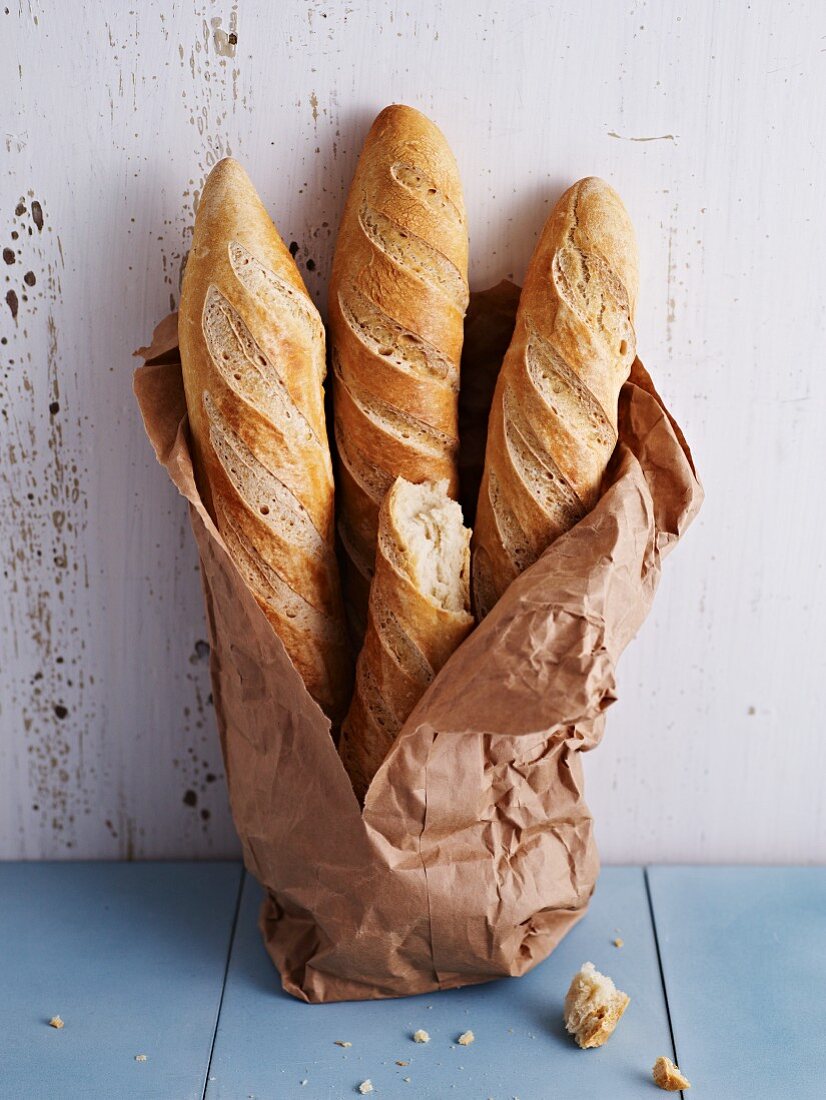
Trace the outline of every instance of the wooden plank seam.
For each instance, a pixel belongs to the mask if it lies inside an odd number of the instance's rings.
[[[242,863],[240,869],[236,900],[228,942],[220,997],[216,1013],[210,1045],[209,1055],[203,1081],[201,1100],[205,1100],[208,1087],[217,1034],[220,1022],[230,963],[234,946],[246,874],[245,868]]]
[[[675,1066],[680,1066],[676,1044],[676,1040],[673,1026],[667,988],[661,954],[656,917],[649,880],[649,864],[643,868],[643,873],[646,891],[659,971],[665,1004],[672,1050],[672,1056]],[[685,1100],[684,1090],[680,1090],[680,1097]]]

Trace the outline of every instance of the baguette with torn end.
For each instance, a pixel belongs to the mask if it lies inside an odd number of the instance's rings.
[[[480,620],[488,613],[513,579],[538,558],[547,546],[576,523],[596,503],[603,475],[617,440],[618,395],[635,359],[634,313],[638,291],[637,250],[629,217],[616,193],[600,179],[587,178],[574,185],[560,199],[546,223],[532,259],[521,295],[514,333],[498,379],[490,415],[484,470],[475,520],[473,544],[473,592],[475,613]]]
[[[376,545],[379,506],[397,475],[414,482],[447,480],[450,496],[457,495],[456,453],[458,445],[457,409],[464,312],[468,303],[467,267],[468,241],[462,193],[457,167],[443,134],[428,118],[410,107],[395,104],[382,111],[369,131],[350,189],[339,232],[330,284],[329,307],[339,488],[339,530],[345,553],[345,599],[355,637],[362,637]]]
[[[355,695],[342,729],[340,752],[360,801],[367,789],[400,729],[433,678],[474,625],[469,609],[469,530],[463,526],[460,506],[447,495],[447,482],[413,484],[399,477],[386,495],[380,510],[375,570],[370,591],[366,637],[357,663]]]
[[[179,317],[179,340],[196,479],[204,501],[238,569],[278,635],[311,695],[334,722],[341,721],[349,700],[351,666],[334,547],[334,483],[324,415],[325,338],[322,324],[293,260],[242,167],[232,159],[220,161],[209,176],[198,207],[192,245],[184,276]]]

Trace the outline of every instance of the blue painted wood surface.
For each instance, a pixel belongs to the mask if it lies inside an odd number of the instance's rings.
[[[0,865],[0,1096],[5,1100],[149,1100],[201,1100],[211,1050],[241,877],[238,863],[149,863],[26,863]],[[64,1019],[62,1031],[47,1024],[54,1014]],[[135,1061],[137,1054],[146,1054],[146,1062]]]
[[[524,978],[431,995],[391,1001],[307,1006],[281,992],[278,976],[262,946],[256,923],[261,892],[254,880],[246,879],[207,1087],[207,1100],[318,1100],[358,1096],[358,1085],[369,1078],[377,1098],[441,1100],[452,1097],[504,1100],[621,1100],[656,1094],[649,1071],[657,1054],[673,1054],[643,872],[638,868],[604,869],[589,913],[545,962]],[[562,1026],[562,1001],[573,973],[588,959],[611,976],[632,1001],[609,1044],[599,1050],[579,1051]],[[420,1027],[432,1036],[427,1045],[413,1043],[411,1034]],[[476,1041],[466,1048],[456,1044],[457,1036],[470,1028]],[[621,950],[612,945],[616,936],[625,940]],[[336,1040],[353,1044],[347,1049],[336,1046]]]
[[[606,868],[589,913],[547,961],[523,979],[397,1001],[307,1007],[284,994],[255,927],[261,890],[247,877],[227,971],[227,960],[241,875],[238,864],[0,864],[0,1099],[5,1100],[144,1100],[248,1100],[321,1100],[357,1096],[360,1082],[371,1079],[377,1097],[590,1100],[656,1097],[649,1070],[658,1054],[673,1056],[669,1011],[679,1063],[693,1083],[689,1097],[699,1100],[819,1100],[826,1095],[826,1001],[826,868],[653,868],[647,874],[668,1000],[666,1008],[644,874],[637,868]],[[631,1005],[609,1044],[597,1051],[579,1051],[562,1030],[561,1004],[570,976],[588,958],[631,994]],[[410,1036],[419,1027],[431,1033],[428,1045],[414,1044]],[[477,1037],[470,1047],[457,1046],[458,1035],[469,1028]],[[64,1018],[62,1031],[47,1026],[52,1014]]]
[[[669,1006],[680,1065],[692,1084],[690,1100],[824,1100],[826,1090],[826,868],[704,867],[657,867],[648,872]]]

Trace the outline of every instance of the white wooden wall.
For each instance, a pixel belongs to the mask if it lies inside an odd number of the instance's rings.
[[[175,301],[199,190],[214,161],[229,152],[245,163],[287,241],[296,241],[309,289],[323,305],[335,229],[360,143],[374,114],[389,101],[409,102],[432,116],[444,129],[461,164],[470,219],[473,286],[522,275],[543,218],[565,185],[586,174],[602,174],[622,193],[638,229],[643,270],[638,330],[642,356],[691,441],[708,498],[700,519],[668,563],[655,610],[620,667],[620,701],[610,714],[606,742],[587,761],[589,792],[605,860],[813,861],[826,859],[824,571],[824,336],[826,4],[772,0],[650,2],[457,0],[228,2],[7,0],[0,8],[2,168],[0,172],[0,248],[8,250],[0,293],[0,857],[216,856],[235,852],[211,708],[196,557],[183,504],[153,460],[131,395],[131,354]]]

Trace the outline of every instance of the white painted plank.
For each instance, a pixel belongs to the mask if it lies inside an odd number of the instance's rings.
[[[620,703],[611,714],[605,743],[588,762],[589,795],[607,859],[819,859],[826,849],[822,783],[826,752],[817,726],[826,698],[826,658],[816,632],[824,609],[818,474],[826,459],[822,430],[826,377],[820,366],[826,158],[820,117],[826,84],[826,10],[816,2],[548,3],[422,3],[198,2],[76,5],[22,0],[0,8],[3,158],[0,168],[0,246],[15,251],[15,264],[1,265],[0,518],[3,582],[0,627],[0,856],[233,854],[206,668],[195,646],[204,634],[195,556],[183,507],[152,460],[130,393],[130,354],[174,300],[197,192],[214,159],[228,152],[243,159],[322,304],[335,229],[361,139],[375,111],[393,99],[417,104],[445,128],[463,171],[472,234],[472,284],[521,275],[548,206],[571,180],[592,172],[609,178],[625,198],[639,233],[643,273],[638,328],[642,355],[692,442],[709,497],[697,525],[669,565],[654,613],[620,667]],[[233,29],[239,38],[234,57],[217,54],[215,34]],[[10,288],[19,295],[17,322],[2,299]],[[42,203],[43,231],[32,225],[32,200]]]

